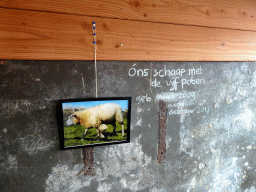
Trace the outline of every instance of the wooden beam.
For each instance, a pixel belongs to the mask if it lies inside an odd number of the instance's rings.
[[[229,61],[256,60],[256,32],[248,31],[222,29],[201,27],[133,21],[81,16],[31,11],[7,9],[0,9],[1,13],[0,22],[0,59],[24,59],[69,60],[94,60],[93,40],[91,24],[93,20],[96,22],[97,56],[97,60],[148,60],[171,61],[175,60],[180,61]]]
[[[40,11],[62,13],[77,15],[91,16],[95,17],[114,18],[129,20],[133,20],[153,22],[170,23],[174,24],[191,25],[236,29],[247,30],[256,30],[256,0],[206,0],[161,0],[103,0],[60,0],[56,1],[50,0],[0,0],[0,7],[19,9]]]

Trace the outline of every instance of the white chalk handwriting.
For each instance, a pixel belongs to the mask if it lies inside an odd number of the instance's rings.
[[[195,109],[181,109],[173,110],[171,109],[168,113],[170,114],[168,115],[179,114],[189,114],[194,113]]]
[[[168,107],[173,108],[173,107],[177,107],[177,109],[170,109],[169,111],[169,115],[180,114],[185,114],[200,113],[204,113],[208,114],[210,112],[210,108],[209,106],[197,107],[195,109],[181,108],[181,106],[190,106],[194,105],[194,103],[192,102],[190,103],[186,103],[186,105],[185,104],[185,103],[169,104]],[[179,104],[181,105],[178,105]]]
[[[175,76],[179,76],[179,77],[183,76],[186,71],[185,69],[175,69],[171,70],[166,68],[166,66],[164,66],[164,69],[154,69],[153,72],[153,77],[161,77],[170,76],[168,77]]]
[[[137,104],[140,104],[146,102],[150,102],[152,100],[151,97],[150,98],[147,94],[144,96],[137,96],[136,98]]]
[[[153,80],[150,80],[150,87],[156,88],[160,88],[165,86],[169,88],[170,91],[177,91],[179,88],[184,89],[190,87],[188,86],[193,86],[205,84],[205,80],[202,76],[203,74],[203,70],[201,66],[197,68],[181,69],[168,69],[166,65],[164,65],[162,69],[158,69],[154,68],[150,70],[146,68],[138,68],[134,63],[131,68],[128,71],[128,75],[131,77],[146,77],[151,76],[149,77]]]
[[[138,77],[145,77],[149,75],[148,73],[149,69],[137,69],[135,68],[136,64],[135,63],[132,67],[132,68],[129,69],[128,74],[130,77],[135,77],[133,76]]]
[[[163,100],[181,100],[185,99],[187,100],[194,101],[196,98],[196,93],[194,92],[169,92],[167,93],[157,94],[156,99]]]
[[[196,104],[196,99],[197,95],[195,91],[187,91],[191,86],[195,88],[200,85],[206,84],[206,82],[203,76],[203,70],[202,66],[189,68],[179,68],[174,70],[172,66],[164,65],[162,67],[154,68],[151,64],[151,69],[140,67],[134,63],[131,68],[128,69],[128,73],[129,77],[144,78],[150,78],[149,85],[150,91],[154,90],[166,88],[167,92],[157,93],[155,97],[149,97],[153,95],[147,93],[144,95],[137,96],[136,99],[137,105],[151,102],[154,99],[159,100],[163,100],[167,102],[168,110],[168,115],[183,114],[202,113],[207,114],[211,111],[209,106],[202,106],[198,107]]]
[[[178,103],[174,103],[168,104],[168,106],[169,108],[174,107],[184,107],[191,106],[195,105],[195,103],[191,101],[187,102],[185,101],[183,102],[179,101]]]
[[[196,109],[196,113],[209,113],[210,111],[210,107],[208,106],[204,107],[197,107]]]

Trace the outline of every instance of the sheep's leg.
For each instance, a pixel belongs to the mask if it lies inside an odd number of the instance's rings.
[[[124,137],[124,124],[122,124],[122,137]]]
[[[105,137],[101,132],[100,134],[101,138],[105,138]]]
[[[85,136],[88,130],[89,129],[85,129],[85,134],[84,132],[83,139],[81,140],[85,140]]]
[[[98,138],[99,136],[100,130],[96,128],[97,136]]]
[[[104,134],[103,136],[101,132],[99,129],[96,129],[97,135],[97,137],[101,136],[99,137],[104,138]]]
[[[98,138],[100,135],[101,138],[105,138],[105,137],[99,129],[96,129]]]

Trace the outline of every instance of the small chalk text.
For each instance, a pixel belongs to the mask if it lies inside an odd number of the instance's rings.
[[[143,96],[137,96],[136,98],[137,104],[145,103],[146,102],[150,102],[152,100],[151,97],[150,98],[147,94]]]
[[[210,108],[209,106],[203,107],[197,107],[194,109],[188,109],[186,108],[184,109],[180,107],[178,107],[182,105],[179,105],[177,108],[178,109],[170,109],[169,111],[169,115],[182,114],[186,114],[199,113],[203,113],[208,114],[210,112]],[[172,108],[173,107],[178,105],[172,104],[174,105],[169,104],[168,107]]]
[[[194,113],[195,109],[190,110],[192,109],[182,109],[172,110],[172,108],[169,112],[169,115],[178,114],[187,114]]]
[[[194,92],[177,92],[179,93],[173,92],[168,92],[168,94],[157,94],[156,98],[160,100],[168,100],[172,99],[170,100],[176,99],[174,100],[180,99],[178,100],[186,99],[190,101],[194,101],[196,98],[196,93]]]
[[[210,107],[208,106],[204,107],[197,107],[196,109],[196,113],[209,113],[210,111]]]
[[[128,75],[131,77],[147,77],[149,74],[149,69],[137,69],[135,68],[136,64],[134,64],[128,71]]]

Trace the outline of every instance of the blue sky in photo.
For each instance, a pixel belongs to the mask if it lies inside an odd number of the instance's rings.
[[[128,109],[128,102],[130,101],[126,100],[107,100],[105,101],[94,101],[78,102],[62,103],[63,108],[68,107],[74,108],[77,107],[85,107],[87,108],[102,104],[107,103],[115,103],[119,104],[122,108],[122,110],[127,109]]]

